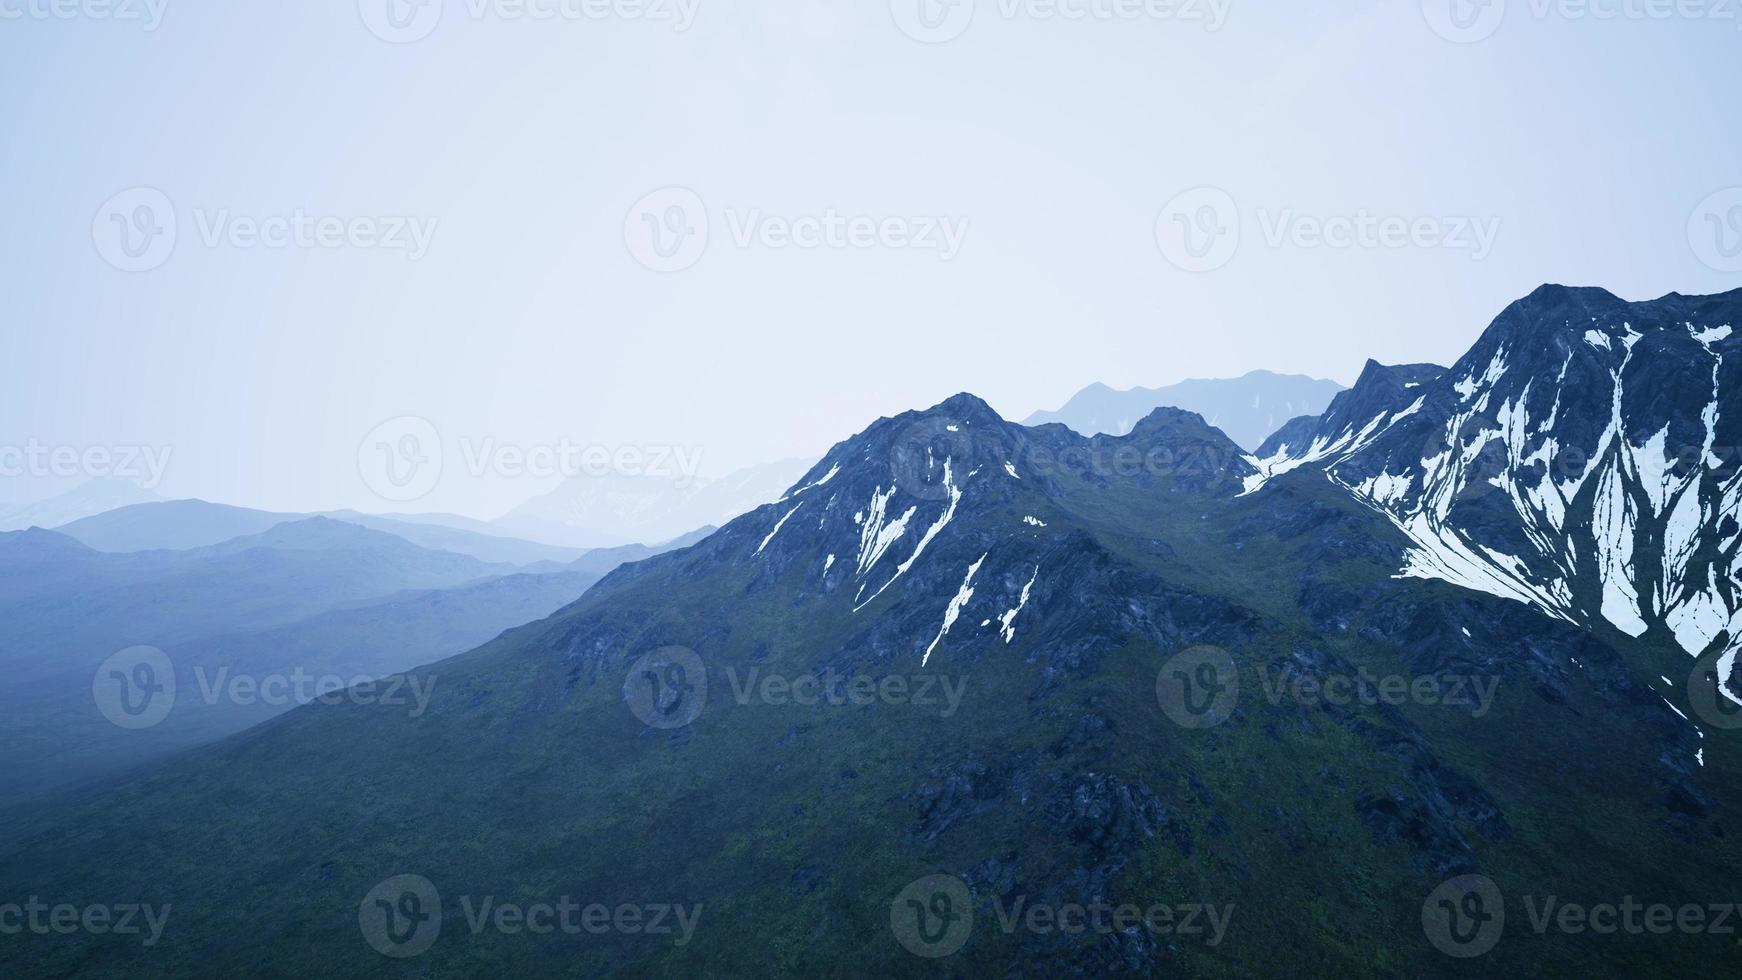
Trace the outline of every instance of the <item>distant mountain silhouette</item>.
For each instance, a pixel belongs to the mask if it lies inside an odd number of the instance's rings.
[[[1056,411],[1034,413],[1022,424],[1033,426],[1056,422],[1084,435],[1124,435],[1157,408],[1170,407],[1197,413],[1240,446],[1251,450],[1291,418],[1321,413],[1342,387],[1330,381],[1258,370],[1234,379],[1190,380],[1159,388],[1134,388],[1120,392],[1100,383],[1089,385]]]

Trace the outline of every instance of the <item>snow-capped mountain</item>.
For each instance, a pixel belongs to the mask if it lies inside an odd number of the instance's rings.
[[[722,561],[752,564],[760,581],[774,581],[799,567],[819,598],[845,598],[851,615],[864,615],[866,630],[852,641],[856,655],[928,665],[945,648],[977,656],[1011,646],[1019,636],[1039,627],[1039,642],[1063,657],[1140,623],[1167,619],[1171,592],[1112,583],[1114,562],[1081,531],[1090,518],[1073,504],[1128,496],[1150,509],[1175,500],[1233,500],[1254,471],[1236,444],[1195,414],[1167,408],[1155,410],[1125,435],[1087,438],[1061,428],[1029,428],[1006,422],[978,397],[962,393],[925,412],[881,420],[856,438],[838,445],[777,503],[749,515],[715,535]],[[1165,465],[1136,465],[1117,471],[1116,460],[1165,460]]]
[[[920,976],[936,971],[890,938],[890,905],[920,876],[954,875],[981,918],[959,960],[961,976],[1250,976],[1278,947],[1320,960],[1326,976],[1374,972],[1371,950],[1419,923],[1424,896],[1446,877],[1482,873],[1522,894],[1555,894],[1571,869],[1617,894],[1646,894],[1669,868],[1690,894],[1725,894],[1738,875],[1723,839],[1741,796],[1729,774],[1742,750],[1738,734],[1714,730],[1708,738],[1684,718],[1681,693],[1655,685],[1677,653],[1508,600],[1396,574],[1413,542],[1366,498],[1358,499],[1312,470],[1355,463],[1418,419],[1475,410],[1461,372],[1371,370],[1325,419],[1318,456],[1272,478],[1201,416],[1159,408],[1123,436],[1087,436],[1004,421],[970,394],[873,424],[840,443],[782,493],[697,543],[614,571],[551,617],[413,673],[428,710],[314,704],[138,778],[71,801],[51,819],[0,838],[0,894],[171,894],[195,911],[164,949],[0,946],[0,973],[22,957],[60,976],[97,960],[113,972],[244,972],[310,945],[332,951],[320,967],[352,975],[379,973],[379,954],[356,940],[357,903],[387,878],[435,869],[444,895],[492,895],[507,887],[502,869],[560,867],[562,876],[520,887],[526,901],[707,903],[708,925],[691,945],[633,943],[585,948],[596,975],[754,975],[769,970],[769,907],[757,895],[792,903],[782,917],[805,941],[778,953],[777,973]],[[1154,902],[1157,895],[1210,896],[1240,910],[1262,910],[1221,946],[993,928],[990,905]],[[576,960],[571,936],[447,936],[419,967],[432,974],[531,973]],[[1510,937],[1483,966],[1500,975],[1591,975],[1584,946],[1544,947]],[[1631,975],[1693,974],[1710,962],[1711,947],[1693,942],[1629,946]],[[1449,960],[1425,941],[1393,955],[1386,972],[1437,976]],[[261,921],[300,923],[244,946],[228,941]],[[261,896],[255,883],[284,868],[302,870]],[[1328,876],[1319,857],[1333,849],[1346,873]],[[1266,454],[1272,474],[1287,468],[1288,449]],[[367,773],[332,793],[334,773]],[[225,821],[189,821],[187,813],[224,812]],[[1422,456],[1418,444],[1396,450],[1398,462]]]
[[[1338,484],[1390,517],[1413,541],[1403,574],[1438,579],[1524,602],[1580,625],[1604,623],[1634,637],[1661,630],[1692,656],[1716,655],[1718,676],[1728,678],[1742,640],[1742,459],[1742,336],[1742,290],[1709,297],[1667,296],[1651,302],[1627,302],[1602,289],[1545,286],[1504,312],[1452,368],[1368,366],[1358,383],[1321,418],[1293,422],[1260,449],[1250,490],[1291,469],[1315,464]]]
[[[1337,382],[1300,375],[1286,375],[1258,369],[1233,379],[1193,379],[1158,388],[1136,388],[1120,391],[1099,383],[1087,386],[1056,411],[1036,412],[1023,422],[1029,427],[1059,422],[1084,435],[1124,435],[1157,408],[1169,407],[1197,413],[1212,425],[1221,429],[1237,444],[1251,450],[1288,420],[1302,416],[1315,416],[1325,410],[1331,399],[1344,389]]]

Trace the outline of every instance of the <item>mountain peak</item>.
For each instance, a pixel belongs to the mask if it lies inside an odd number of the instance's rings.
[[[1557,304],[1569,302],[1599,303],[1618,303],[1623,301],[1613,293],[1603,287],[1577,286],[1570,286],[1554,283],[1546,283],[1533,290],[1524,300],[1541,304]]]
[[[1120,392],[1099,383],[1084,388],[1057,411],[1035,412],[1022,422],[1031,429],[1058,422],[1083,435],[1122,435],[1131,432],[1139,421],[1161,406],[1196,412],[1240,447],[1254,449],[1288,419],[1323,412],[1343,387],[1335,382],[1299,375],[1287,375],[1265,370],[1252,370],[1237,378],[1190,379],[1160,388],[1134,388]]]
[[[37,526],[22,530],[0,533],[0,550],[4,550],[15,557],[23,555],[67,555],[92,552],[89,548],[75,539],[64,534]]]
[[[1200,413],[1164,406],[1155,409],[1136,424],[1127,438],[1143,443],[1161,441],[1169,443],[1190,442],[1209,442],[1224,444],[1231,453],[1238,454],[1240,450],[1223,431],[1211,425]]]
[[[986,402],[972,393],[960,392],[919,414],[923,416],[946,415],[956,416],[968,421],[978,421],[1003,424],[1005,420]]]

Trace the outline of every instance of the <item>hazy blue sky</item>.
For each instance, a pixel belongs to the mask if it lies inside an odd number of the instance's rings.
[[[1211,30],[1211,0],[1159,17],[1126,0],[1059,0],[1084,18],[1047,17],[1046,1],[986,0],[916,18],[918,0],[673,0],[656,11],[694,17],[687,27],[594,0],[568,0],[567,16],[538,20],[513,1],[455,0],[390,21],[385,0],[278,3],[159,0],[161,22],[98,18],[115,1],[150,19],[145,0],[0,0],[0,352],[0,446],[157,446],[174,452],[160,492],[277,508],[391,508],[359,473],[359,446],[378,423],[405,415],[430,420],[443,445],[443,479],[409,508],[494,516],[551,482],[469,464],[486,446],[681,446],[709,471],[818,452],[876,418],[973,390],[1012,419],[1059,403],[1088,382],[1153,385],[1262,367],[1350,381],[1364,360],[1453,360],[1503,305],[1545,280],[1604,285],[1629,298],[1742,285],[1729,260],[1689,232],[1742,237],[1742,193],[1696,211],[1711,194],[1742,185],[1742,32],[1727,5],[1702,18],[1600,17],[1523,0],[1451,12],[1447,1],[1216,3],[1226,21]],[[1313,242],[1317,222],[1361,214],[1433,222],[1417,230],[1455,247],[1327,247]],[[151,198],[112,196],[143,186],[173,205],[174,251],[127,257],[119,234]],[[299,213],[351,223],[326,230],[338,247],[253,246],[250,223]],[[783,221],[840,216],[843,247],[782,247]],[[428,238],[415,248],[369,247],[373,218],[409,218]],[[705,208],[706,249],[646,236]],[[1232,201],[1240,242],[1170,241],[1183,227],[1214,228]],[[0,500],[39,496],[47,481],[0,477]],[[1458,229],[1468,217],[1494,235],[1485,244]]]

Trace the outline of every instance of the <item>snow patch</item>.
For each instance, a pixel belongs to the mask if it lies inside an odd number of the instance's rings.
[[[802,502],[796,505],[783,516],[779,520],[757,548],[754,554],[759,556],[787,521],[803,506]]]
[[[980,558],[970,566],[960,588],[947,607],[942,625],[939,632],[923,655],[921,667],[925,666],[936,647],[943,640],[957,619],[964,606],[970,601],[974,593],[971,582],[987,556],[984,553]]]
[[[1023,587],[1017,606],[1009,610],[999,617],[1000,625],[1000,631],[1007,645],[1013,641],[1015,634],[1013,623],[1016,617],[1026,605],[1029,599],[1032,587],[1038,576],[1038,564],[1027,584]]]

